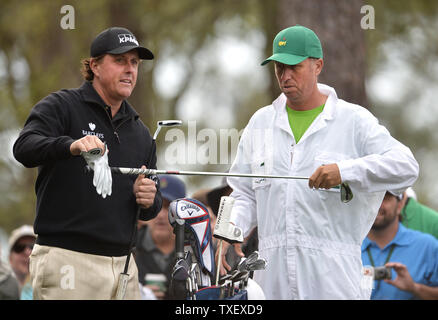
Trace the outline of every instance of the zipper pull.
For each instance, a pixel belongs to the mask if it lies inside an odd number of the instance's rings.
[[[119,144],[120,144],[120,141],[118,133],[115,131],[114,130],[114,135],[115,135]]]

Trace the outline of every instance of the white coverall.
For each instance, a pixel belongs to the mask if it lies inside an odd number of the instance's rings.
[[[339,99],[334,89],[318,83],[319,90],[328,97],[323,111],[309,127],[299,142],[295,143],[285,108],[287,98],[283,93],[270,105],[260,109],[253,115],[241,136],[236,157],[229,172],[303,176],[310,177],[318,167],[324,164],[337,163],[342,181],[348,183],[355,195],[349,203],[341,203],[339,189],[313,190],[308,187],[308,180],[268,179],[228,177],[228,183],[234,190],[231,196],[236,199],[231,215],[231,221],[243,229],[246,237],[254,227],[258,225],[259,249],[260,256],[267,259],[268,265],[266,270],[255,272],[254,278],[264,291],[267,299],[370,299],[371,288],[362,284],[361,244],[372,226],[386,191],[402,191],[416,181],[419,169],[418,164],[410,150],[391,136],[385,127],[378,124],[378,120],[366,109]]]

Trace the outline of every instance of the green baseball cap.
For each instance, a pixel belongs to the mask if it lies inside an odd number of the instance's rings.
[[[310,57],[315,58],[323,58],[323,53],[320,41],[316,34],[311,30],[305,27],[298,25],[284,29],[279,32],[276,36],[273,42],[273,55],[261,63],[262,66],[273,60],[288,65],[296,65]]]

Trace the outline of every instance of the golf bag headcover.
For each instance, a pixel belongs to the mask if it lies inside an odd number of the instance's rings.
[[[185,232],[188,232],[194,236],[195,247],[192,246],[194,253],[200,264],[202,270],[206,271],[213,277],[215,270],[214,253],[212,243],[212,236],[209,213],[206,207],[200,202],[194,199],[186,198],[180,198],[182,199],[177,199],[171,202],[169,209],[168,216],[170,224],[175,228],[176,220],[184,220],[184,224]]]

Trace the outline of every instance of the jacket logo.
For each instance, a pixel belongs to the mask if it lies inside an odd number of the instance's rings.
[[[82,130],[83,137],[84,136],[89,135],[93,135],[98,137],[99,139],[103,140],[104,138],[104,134],[102,133],[95,132],[96,126],[97,125],[91,122],[87,124],[89,125],[88,126],[91,131],[86,130]]]

